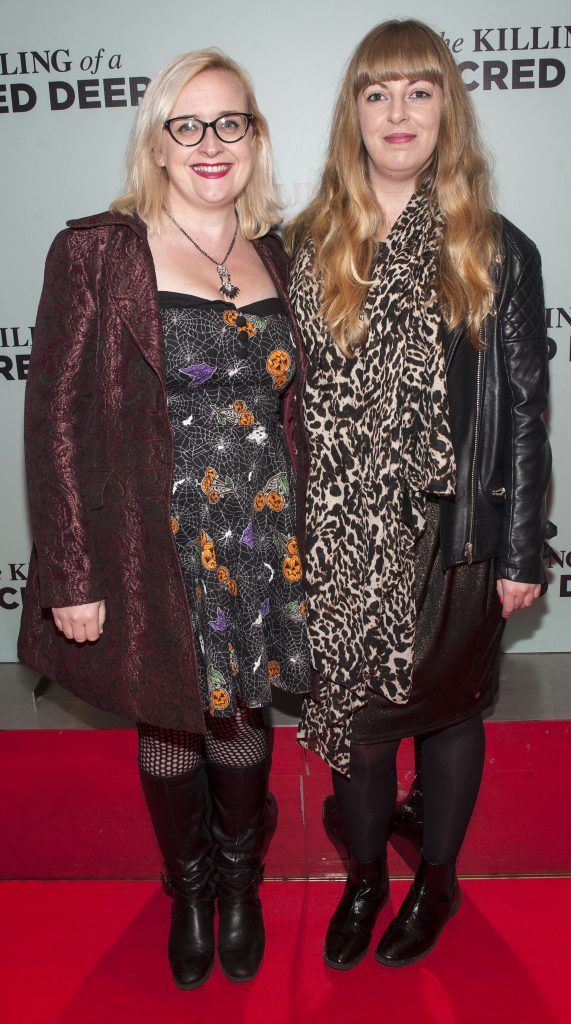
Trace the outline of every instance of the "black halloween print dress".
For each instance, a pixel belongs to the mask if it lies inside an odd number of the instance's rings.
[[[172,525],[193,618],[203,706],[216,716],[233,716],[237,700],[252,708],[271,703],[271,685],[299,694],[309,689],[309,661],[301,564],[295,530],[294,480],[280,419],[280,398],[295,374],[295,345],[281,300],[270,298],[239,309],[233,304],[169,292],[159,292],[165,347],[167,400],[175,447],[172,505]]]

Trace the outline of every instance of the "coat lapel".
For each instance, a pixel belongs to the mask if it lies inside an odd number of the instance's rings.
[[[449,331],[443,327],[441,332],[445,363],[445,370],[447,373],[452,360],[463,334],[463,328],[459,327]]]
[[[105,253],[105,261],[107,285],[120,316],[125,324],[144,358],[164,381],[165,369],[162,325],[157,298],[157,284],[153,261],[147,240],[145,224],[136,218],[116,218],[123,229],[110,233]],[[302,380],[305,376],[306,360],[298,325],[289,300],[285,268],[277,265],[272,246],[264,238],[252,242],[263,262],[289,315],[295,339]]]
[[[157,284],[153,261],[146,237],[146,232],[134,231],[129,227],[124,230],[112,232],[105,254],[105,266],[108,287],[119,314],[144,358],[164,382],[165,369],[162,325],[157,297]]]

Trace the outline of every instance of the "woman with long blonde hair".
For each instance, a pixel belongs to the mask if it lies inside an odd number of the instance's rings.
[[[314,200],[287,230],[295,257],[290,290],[308,362],[303,414],[309,440],[306,527],[308,624],[315,685],[303,711],[298,737],[332,766],[335,799],[326,801],[326,825],[338,813],[351,858],[347,885],[327,931],[324,954],[330,967],[348,970],[366,954],[378,912],[389,896],[385,851],[396,799],[396,755],[401,737],[415,736],[418,760],[414,794],[395,821],[400,828],[413,824],[423,852],[412,888],[379,943],[376,958],[386,965],[407,965],[429,952],[461,900],[455,865],[479,790],[484,758],[482,711],[491,705],[497,690],[499,646],[506,617],[539,597],[544,579],[542,556],[550,454],[543,414],[547,399],[547,356],[540,263],[534,243],[493,210],[488,173],[469,96],[446,44],[429,26],[411,20],[386,22],[374,28],[356,48],[340,88],[323,176]]]

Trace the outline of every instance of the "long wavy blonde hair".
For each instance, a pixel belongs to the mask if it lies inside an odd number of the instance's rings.
[[[240,65],[215,48],[185,53],[175,58],[159,71],[150,84],[142,101],[132,132],[127,154],[125,191],[111,204],[110,209],[125,214],[137,213],[152,232],[160,230],[168,185],[167,171],[156,163],[154,153],[160,145],[164,122],[169,117],[179,93],[184,86],[203,71],[214,69],[228,71],[237,78],[245,93],[247,112],[253,113],[255,120],[253,125],[254,159],[253,173],[236,203],[238,218],[243,234],[249,239],[260,237],[281,221],[280,208],[273,177],[273,161],[267,122],[258,106],[251,81]]]
[[[369,279],[376,239],[385,219],[370,184],[367,154],[361,136],[357,110],[357,97],[369,85],[400,79],[434,82],[443,88],[444,100],[437,145],[429,167],[423,170],[422,179],[431,178],[432,194],[444,218],[437,289],[445,322],[451,328],[466,323],[473,345],[478,346],[478,328],[491,308],[495,291],[490,269],[499,252],[499,219],[492,209],[490,176],[479,139],[474,108],[452,55],[439,35],[418,20],[386,21],[372,29],[355,50],[343,80],[335,106],[326,163],[315,199],[286,227],[286,243],[292,253],[309,235],[316,246],[315,272],[322,277],[322,315],[339,349],[347,356],[366,341],[367,324],[359,317],[371,283]]]

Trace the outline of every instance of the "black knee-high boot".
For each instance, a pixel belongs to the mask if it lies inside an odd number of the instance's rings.
[[[154,776],[140,770],[141,783],[167,873],[163,879],[164,889],[173,900],[168,948],[169,960],[174,980],[178,987],[192,990],[205,982],[212,970],[215,952],[213,920],[214,916],[214,896],[212,854],[212,840],[208,827],[208,792],[205,766],[201,765],[187,774],[169,777]]]
[[[230,980],[240,982],[252,979],[259,968],[265,948],[265,932],[258,889],[262,876],[262,853],[265,836],[265,817],[268,780],[268,762],[264,761],[255,765],[238,768],[208,764],[208,776],[212,807],[211,828],[214,844],[213,853],[217,902],[219,914],[218,953],[223,972]]]

